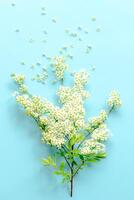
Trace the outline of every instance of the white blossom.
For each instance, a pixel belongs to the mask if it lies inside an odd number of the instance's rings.
[[[102,123],[103,125],[103,123],[107,118],[107,112],[104,110],[102,110],[99,115],[90,119],[87,125],[87,130],[90,132],[92,132],[94,129],[95,128],[99,127]]]
[[[21,84],[19,88],[19,92],[22,93],[27,93],[28,91],[27,86],[25,84]]]
[[[105,152],[105,145],[93,139],[87,139],[84,143],[80,151],[82,152],[80,153],[85,155],[88,154],[97,154]]]
[[[18,84],[23,84],[25,79],[25,76],[22,74],[16,74],[14,73],[11,75],[14,81]]]
[[[88,75],[87,71],[80,71],[82,72],[78,72],[74,74],[74,81],[76,85],[85,86],[87,84],[89,77],[89,73]]]
[[[42,132],[42,141],[55,146],[59,148],[68,141],[65,139],[67,138],[71,139],[72,135],[77,134],[81,131],[87,131],[91,133],[90,138],[85,141],[82,146],[81,151],[82,154],[87,154],[94,153],[103,152],[105,146],[102,142],[106,141],[109,135],[109,131],[104,124],[104,122],[107,118],[107,112],[104,110],[101,111],[98,116],[91,118],[87,123],[85,119],[85,114],[84,101],[90,94],[85,90],[85,86],[88,80],[89,75],[86,71],[82,71],[74,74],[74,83],[72,87],[61,86],[57,92],[61,105],[62,106],[56,106],[47,100],[42,98],[38,96],[33,96],[28,93],[27,88],[24,84],[24,79],[25,79],[24,75],[20,74],[19,75],[13,74],[12,76],[13,78],[19,86],[19,93],[16,93],[16,101],[23,106],[25,110],[27,115],[33,117],[37,121]],[[117,106],[120,103],[118,95],[112,92],[112,97],[110,100],[110,105],[113,104]],[[64,60],[60,58],[55,58],[55,65],[59,71],[62,64],[64,65]]]
[[[65,61],[64,57],[61,57],[57,56],[55,57],[54,57],[53,61],[53,65],[52,65],[55,71],[56,76],[58,80],[59,80],[63,79],[65,71],[68,69],[68,66],[65,62]]]
[[[92,132],[91,137],[93,139],[97,141],[102,142],[107,140],[109,136],[109,131],[106,126],[106,125],[103,124],[99,126],[100,127],[96,129]]]
[[[114,106],[115,107],[120,107],[122,104],[119,93],[118,92],[114,90],[115,91],[112,91],[108,100],[108,105],[112,107]]]

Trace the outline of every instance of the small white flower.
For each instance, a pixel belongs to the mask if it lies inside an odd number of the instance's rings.
[[[104,152],[105,152],[105,145],[93,139],[87,139],[84,143],[80,151],[82,152],[80,153],[85,155],[88,154],[98,154]]]
[[[114,106],[115,107],[120,107],[122,104],[119,93],[117,91],[113,90],[110,95],[109,99],[108,100],[108,105],[112,107]]]
[[[65,62],[65,61],[64,57],[62,57],[56,56],[55,58],[54,56],[52,67],[53,65],[53,69],[54,68],[57,79],[59,80],[63,79],[65,71],[68,69],[68,66]]]
[[[22,74],[17,74],[13,73],[11,76],[14,81],[19,84],[23,84],[25,79],[25,76]]]
[[[102,142],[107,140],[109,136],[109,131],[106,127],[105,125],[101,125],[99,128],[95,129],[91,135],[91,138],[97,141],[98,141]]]

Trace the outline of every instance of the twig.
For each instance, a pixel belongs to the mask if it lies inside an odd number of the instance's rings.
[[[73,175],[73,178],[75,176],[80,169],[84,163],[84,161],[82,161],[82,162],[77,169]]]
[[[74,179],[73,172],[74,174],[73,167],[73,163],[74,165],[73,160],[73,152],[72,154],[72,158],[71,171],[71,181],[70,179],[71,187],[70,195],[72,198],[73,194],[73,177]],[[74,148],[74,145],[72,145],[72,152]]]
[[[69,167],[71,170],[71,166],[68,160],[64,154],[63,155],[63,156]],[[60,150],[61,152],[63,151],[61,150]]]

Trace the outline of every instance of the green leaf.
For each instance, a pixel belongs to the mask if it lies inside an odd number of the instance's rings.
[[[70,147],[72,147],[75,143],[75,137],[77,136],[73,135],[72,138],[71,137],[69,144],[70,142]]]
[[[82,141],[84,138],[84,136],[81,132],[80,134],[76,134],[72,136],[69,143],[71,144],[68,146],[71,146]]]
[[[42,163],[46,166],[51,166],[55,168],[57,168],[56,162],[53,160],[51,156],[47,156],[49,157],[45,159],[42,159]]]
[[[65,167],[65,163],[66,162],[62,161],[59,168],[62,172],[63,171]]]
[[[77,162],[74,160],[73,159],[73,164],[77,166],[78,166]]]
[[[106,158],[107,154],[105,152],[103,153],[97,154],[97,157],[100,158]]]
[[[88,162],[95,162],[100,160],[106,157],[106,153],[100,153],[96,155],[96,154],[85,155],[85,160]]]
[[[59,175],[61,175],[61,171],[54,171],[54,174]]]
[[[81,132],[81,134],[78,134],[76,138],[76,143],[77,143],[81,142],[84,138],[84,136]]]
[[[83,155],[79,155],[79,157],[83,162],[84,160],[84,156]]]
[[[69,182],[70,182],[70,173],[65,173],[67,174],[63,177],[62,182],[62,183]]]
[[[80,150],[76,149],[75,149],[68,151],[65,155],[67,156],[65,157],[69,157],[68,158],[71,162],[70,158],[71,160],[73,155],[74,159],[75,157],[79,157]]]
[[[63,177],[62,182],[64,183],[65,182],[69,182],[70,180],[70,173],[68,172],[63,171],[59,169],[59,170],[54,171],[54,174],[59,175]]]
[[[94,159],[89,159],[86,161],[91,162],[96,162],[98,160]]]

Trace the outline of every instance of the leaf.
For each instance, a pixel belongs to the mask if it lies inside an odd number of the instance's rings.
[[[54,171],[54,174],[59,175],[61,175],[61,172],[59,171]]]
[[[77,134],[73,135],[71,139],[70,140],[70,146],[71,146],[82,141],[84,139],[84,135],[81,133],[82,134]]]
[[[59,154],[63,157],[64,156],[64,152],[62,151],[61,150]]]
[[[90,162],[96,162],[98,160],[94,159],[90,159],[86,161]]]
[[[63,171],[65,167],[65,163],[66,162],[62,161],[59,168],[62,172]]]
[[[67,174],[63,177],[62,182],[62,183],[69,182],[70,182],[70,174],[69,173],[65,173]]]
[[[67,156],[70,161],[72,160],[72,155],[75,159],[75,157],[79,157],[80,150],[76,149],[74,149],[69,151],[65,154],[66,156],[66,158]]]
[[[63,177],[62,182],[64,183],[65,182],[69,182],[70,180],[70,173],[68,172],[63,171],[59,169],[59,170],[54,171],[54,174],[59,175]]]
[[[57,168],[56,162],[53,160],[51,156],[47,156],[49,157],[45,159],[42,159],[42,163],[46,166],[51,166],[55,168]]]
[[[78,166],[77,162],[74,160],[73,159],[73,164],[77,166]]]
[[[100,160],[106,157],[106,153],[101,153],[97,154],[98,155],[94,154],[86,155],[85,158],[87,162],[95,162]]]
[[[70,152],[74,154],[79,154],[81,152],[79,151],[81,150],[75,149]]]
[[[71,138],[69,144],[70,142],[70,147],[71,147],[75,144],[76,136],[77,135],[73,135]]]
[[[83,155],[79,155],[79,157],[83,162],[84,160],[84,156]]]
[[[100,158],[106,158],[107,154],[105,152],[103,153],[97,154],[97,157]]]
[[[76,143],[77,143],[81,142],[84,138],[84,136],[81,132],[81,134],[78,134],[76,139]]]

